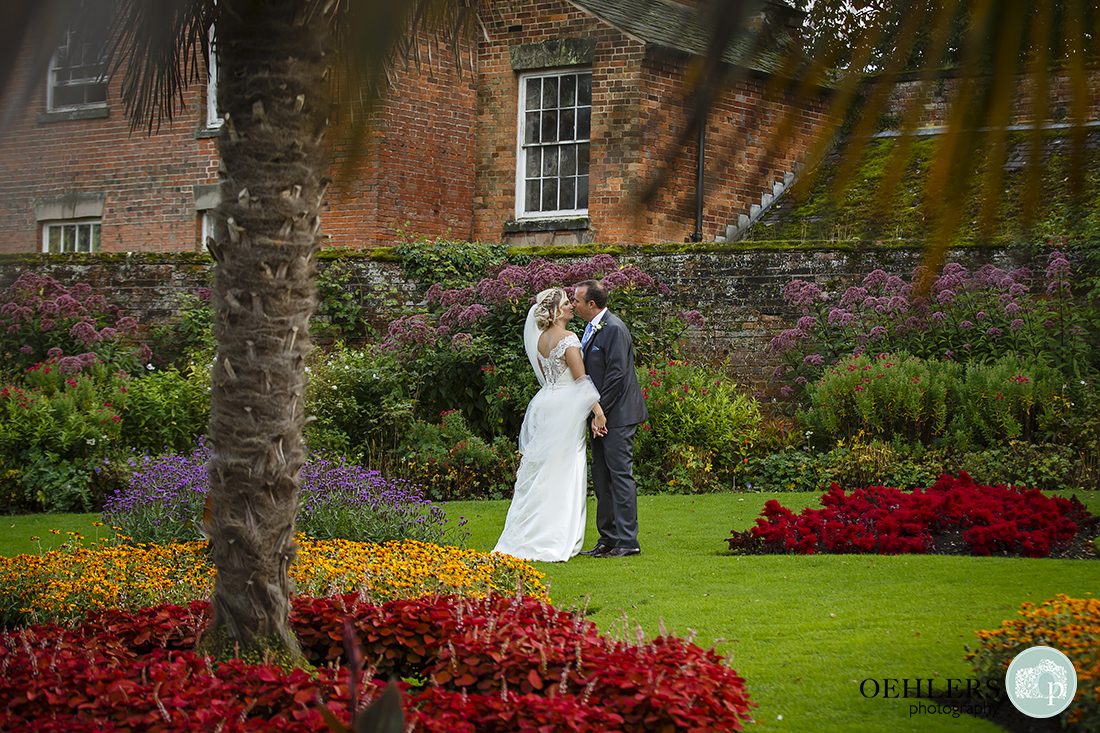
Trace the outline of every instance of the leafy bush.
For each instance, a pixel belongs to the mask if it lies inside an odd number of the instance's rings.
[[[194,444],[197,438],[204,434],[209,417],[209,386],[194,371],[189,379],[173,369],[151,372],[143,377],[131,380],[126,384],[127,398],[120,409],[121,425],[120,443],[130,448],[156,451],[167,450],[182,451]]]
[[[923,359],[951,360],[966,364],[986,364],[1012,353],[1027,361],[1057,369],[1068,378],[1094,374],[1100,365],[1097,332],[1098,319],[1092,305],[1073,298],[1071,265],[1060,252],[1052,252],[1038,294],[1032,290],[1033,275],[1026,267],[1009,273],[989,264],[972,273],[958,263],[948,263],[937,276],[924,266],[916,268],[909,282],[876,269],[863,280],[862,286],[848,288],[839,298],[823,292],[816,284],[796,279],[784,288],[784,300],[802,314],[794,328],[782,331],[768,347],[785,361],[775,370],[775,376],[787,383],[783,394],[791,395],[820,376],[824,369],[849,354],[904,352]]]
[[[326,257],[327,265],[319,273],[316,279],[318,305],[312,328],[315,334],[323,337],[328,336],[344,339],[362,338],[368,335],[369,324],[364,318],[363,288],[361,282],[352,282],[357,272],[345,255],[335,257]]]
[[[149,339],[154,353],[151,362],[158,369],[174,368],[185,374],[195,363],[204,365],[212,363],[217,344],[213,333],[214,313],[211,304],[212,290],[200,286],[195,294],[182,294],[178,299],[179,316],[168,323],[152,327],[149,332]]]
[[[313,449],[325,449],[349,454],[366,453],[374,457],[378,452],[378,446],[385,446],[390,451],[398,449],[400,436],[412,421],[415,403],[409,379],[402,365],[394,361],[390,355],[375,348],[351,349],[338,341],[330,352],[315,351],[307,370],[309,378],[306,399],[307,413],[318,419],[305,427],[304,435],[307,442]]]
[[[757,401],[738,392],[737,385],[724,375],[681,361],[670,361],[665,366],[637,369],[649,416],[648,420],[640,426],[636,437],[635,458],[640,488],[651,491],[693,492],[715,487],[729,479],[730,472],[745,453],[748,436],[762,423]]]
[[[399,480],[385,479],[378,471],[370,471],[345,460],[314,453],[301,470],[300,511],[296,528],[317,538],[372,542],[409,539],[439,542],[445,540],[446,517],[442,509],[424,498],[422,490]],[[165,454],[132,459],[133,470],[126,486],[109,497],[104,507],[104,521],[137,543],[198,540],[200,536],[195,523],[200,521],[209,484],[206,466],[210,459],[211,448],[201,442],[189,455]]]
[[[736,473],[735,487],[742,490],[759,492],[768,491],[809,491],[820,492],[828,486],[830,480],[827,465],[827,455],[812,451],[789,449],[761,456],[755,455],[744,458]]]
[[[65,370],[73,360],[81,358],[98,360],[109,365],[112,371],[120,369],[135,374],[151,356],[151,351],[134,340],[138,325],[132,317],[121,317],[118,306],[108,305],[104,297],[94,293],[87,283],[79,283],[68,289],[50,277],[24,272],[0,295],[0,353],[4,358],[3,370],[19,373],[35,364],[57,359]]]
[[[83,359],[84,367],[58,358],[30,367],[24,374],[24,387],[11,385],[0,388],[0,463],[18,473],[19,492],[9,510],[54,512],[87,511],[100,504],[94,470],[116,453],[121,429],[120,409],[127,401],[126,380],[111,372],[92,355]]]
[[[412,731],[469,733],[567,729],[590,733],[612,729],[632,733],[655,729],[742,730],[751,708],[744,680],[716,654],[677,637],[664,636],[634,646],[608,639],[580,614],[564,613],[533,597],[492,595],[482,600],[448,595],[369,606],[356,594],[326,598],[294,597],[291,620],[310,658],[320,662],[347,657],[343,644],[345,623],[364,642],[366,659],[373,660],[366,679],[399,676],[433,680],[432,686],[420,691],[407,690],[406,714]],[[311,731],[322,727],[321,704],[342,721],[348,717],[350,679],[337,665],[319,665],[313,674],[232,660],[218,665],[192,651],[211,613],[207,602],[194,602],[189,607],[163,606],[132,613],[105,610],[72,629],[38,625],[0,638],[0,665],[9,673],[0,679],[0,690],[9,704],[0,710],[0,726],[14,730],[33,725],[42,731],[117,730],[134,725],[144,730]],[[158,693],[173,703],[167,708]]]
[[[817,552],[891,554],[928,553],[988,555],[1055,556],[1080,557],[1090,552],[1084,546],[1100,533],[1100,518],[1091,515],[1076,498],[1047,497],[1035,489],[1025,490],[975,484],[964,471],[958,478],[943,475],[932,488],[908,493],[880,486],[857,489],[847,496],[836,484],[822,497],[823,509],[806,509],[798,516],[772,499],[766,503],[763,515],[751,530],[734,533],[728,541],[730,549],[758,553],[813,554]]]
[[[490,444],[473,433],[458,410],[442,413],[440,425],[417,420],[406,435],[407,448],[401,468],[402,474],[411,481],[423,485],[428,496],[436,500],[447,500],[477,498],[500,498],[510,496],[514,483],[518,457],[514,442],[501,436]]]
[[[1020,618],[1003,621],[998,629],[976,631],[980,641],[980,648],[967,654],[966,659],[975,665],[974,672],[984,679],[1003,681],[1011,661],[1021,652],[1036,645],[1053,647],[1064,653],[1073,664],[1077,675],[1077,692],[1069,707],[1058,716],[1065,730],[1086,732],[1100,730],[1100,646],[1097,642],[1097,631],[1100,627],[1100,598],[1079,599],[1060,594],[1040,604],[1025,602],[1017,613]]]
[[[905,354],[882,353],[873,358],[867,355],[851,356],[828,368],[820,380],[808,386],[807,392],[812,406],[810,416],[816,432],[823,438],[850,438],[859,433],[888,440],[901,439],[935,445],[946,442],[963,450],[974,445],[996,445],[1008,440],[1032,437],[1042,408],[1051,398],[1056,377],[1051,369],[1007,355],[988,365],[971,364],[966,366],[947,361],[918,359]]]

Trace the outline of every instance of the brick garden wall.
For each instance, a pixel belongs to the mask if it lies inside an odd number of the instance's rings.
[[[766,350],[770,340],[802,314],[790,312],[782,300],[782,289],[792,278],[810,279],[826,291],[839,293],[877,268],[906,278],[924,257],[922,248],[816,249],[735,249],[703,246],[688,252],[644,252],[639,248],[624,248],[616,257],[620,265],[634,264],[670,287],[676,310],[699,309],[709,319],[705,328],[688,334],[689,339],[708,353],[728,356],[732,377],[756,390],[765,390],[776,361]],[[22,272],[29,270],[52,277],[69,286],[83,280],[145,325],[167,320],[177,313],[179,295],[208,284],[209,257],[192,253],[138,253],[131,255],[0,255],[0,288],[5,288]],[[402,309],[422,308],[423,296],[405,276],[400,264],[384,250],[348,256],[354,267],[353,286],[362,292],[366,316],[380,331]],[[1025,265],[1040,273],[1047,260],[1022,250],[971,247],[947,251],[947,261],[957,261],[974,270],[989,262],[1009,271]],[[332,262],[323,257],[319,263],[322,270]],[[577,259],[574,254],[562,257],[563,262]]]

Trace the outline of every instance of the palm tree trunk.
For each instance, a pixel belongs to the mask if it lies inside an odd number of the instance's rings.
[[[217,210],[217,242],[209,244],[216,263],[214,282],[215,334],[219,348],[214,368],[209,433],[214,453],[209,465],[210,491],[204,522],[216,571],[212,646],[225,642],[236,653],[260,649],[288,653],[291,661],[300,661],[300,648],[288,622],[292,584],[288,571],[298,552],[294,537],[300,469],[306,456],[301,437],[304,421],[305,357],[310,348],[309,321],[316,305],[314,256],[319,243],[319,212],[326,182],[327,157],[321,144],[329,113],[327,69],[331,66],[330,31],[322,12],[305,0],[220,0],[216,30],[219,74],[219,107],[226,119],[218,144],[223,167],[222,201]]]

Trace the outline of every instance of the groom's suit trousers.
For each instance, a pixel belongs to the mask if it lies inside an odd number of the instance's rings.
[[[591,441],[592,458],[592,481],[597,500],[596,524],[601,541],[614,547],[638,548],[638,523],[636,497],[636,487],[633,475],[633,441],[638,425],[632,425],[609,427],[606,435]]]

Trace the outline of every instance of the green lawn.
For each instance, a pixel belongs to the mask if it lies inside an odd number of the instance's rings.
[[[1086,598],[1100,587],[1100,562],[931,556],[731,556],[723,540],[731,530],[749,528],[768,498],[778,498],[792,510],[819,503],[817,494],[721,494],[698,496],[643,496],[639,501],[642,555],[623,559],[577,558],[565,564],[534,564],[547,574],[552,601],[560,607],[585,604],[601,632],[633,638],[638,626],[648,637],[659,633],[662,624],[677,635],[696,634],[697,644],[716,647],[746,679],[760,731],[997,731],[1002,729],[971,717],[921,714],[910,718],[910,700],[861,697],[859,682],[869,678],[965,679],[971,675],[962,645],[975,643],[974,630],[996,627],[1026,601],[1041,601],[1060,593]],[[47,550],[74,531],[94,537],[97,515],[3,517],[0,554],[36,551],[28,537],[38,534]],[[451,502],[448,516],[469,518],[470,548],[490,551],[503,525],[508,502]],[[1077,494],[1093,513],[1100,513],[1100,494]],[[594,502],[589,502],[589,546],[594,540]]]

